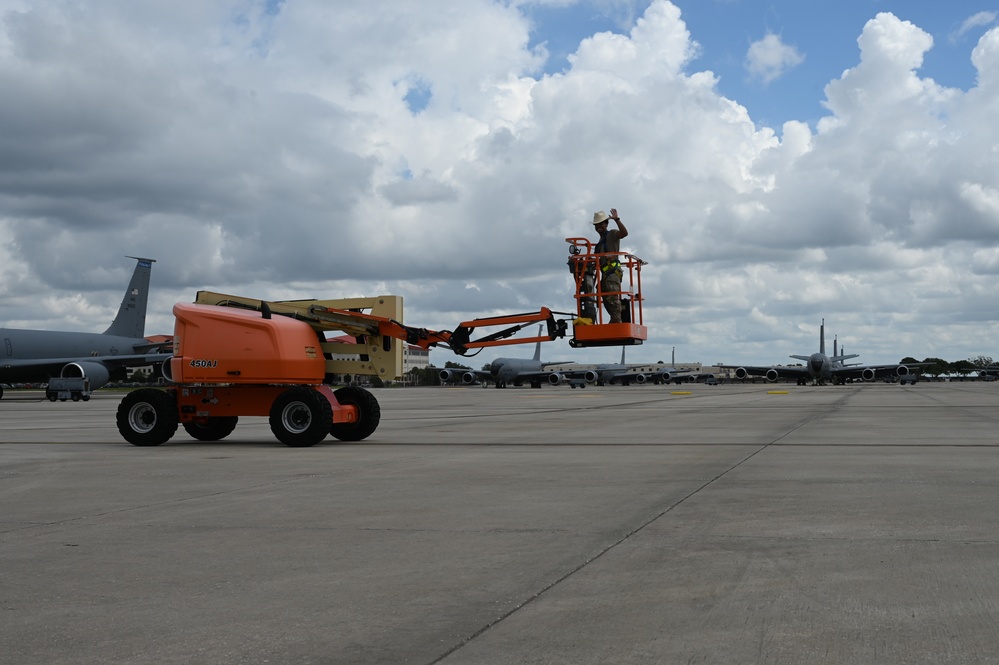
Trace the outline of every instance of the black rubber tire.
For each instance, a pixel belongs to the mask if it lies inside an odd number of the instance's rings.
[[[271,406],[269,421],[271,429],[277,439],[286,445],[292,447],[308,447],[317,444],[329,434],[332,420],[332,408],[326,397],[314,389],[302,387],[295,387],[287,390],[280,394]]]
[[[116,421],[119,432],[125,440],[136,446],[157,446],[169,440],[178,428],[178,416],[176,400],[174,393],[156,389],[140,389],[129,393],[123,398],[117,409]]]
[[[380,407],[374,395],[365,389],[351,386],[338,389],[334,393],[336,400],[341,404],[348,404],[356,406],[359,412],[358,421],[353,423],[334,423],[330,429],[330,433],[335,438],[342,441],[359,441],[367,438],[376,430],[380,422]]]
[[[182,423],[183,428],[192,437],[201,441],[220,441],[233,432],[238,422],[238,416],[218,416],[216,417],[209,417],[205,422],[188,422]]]

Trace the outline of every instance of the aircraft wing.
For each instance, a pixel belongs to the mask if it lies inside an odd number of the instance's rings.
[[[709,378],[714,376],[712,373],[699,371],[687,370],[664,369],[653,373],[650,378],[656,381],[666,383],[676,382],[677,383]]]
[[[134,346],[133,350],[138,352],[144,355],[148,355],[153,352],[163,353],[172,350],[173,346],[173,340],[172,336],[169,340],[158,342],[150,342],[147,344],[139,344]],[[171,354],[167,354],[169,358]]]
[[[734,369],[736,379],[744,379],[748,376],[761,376],[771,381],[775,381],[779,378],[789,378],[798,379],[804,376],[808,376],[808,371],[806,367],[802,366],[772,366],[721,365],[717,366],[724,369]]]
[[[47,382],[53,378],[63,376],[67,366],[76,365],[65,377],[85,376],[90,379],[92,389],[98,389],[116,376],[116,372],[128,367],[139,367],[167,362],[173,354],[130,354],[128,355],[112,355],[54,358],[28,359],[11,359],[0,362],[0,381],[5,383],[26,382]]]
[[[930,365],[932,363],[912,363],[908,364],[896,363],[894,364],[860,365],[853,365],[842,367],[836,367],[832,369],[832,375],[838,379],[854,379],[870,381],[886,377],[898,377],[905,376],[911,373],[911,368]]]
[[[517,381],[543,381],[553,385],[559,385],[567,380],[580,379],[585,379],[588,371],[580,369],[544,369],[537,371],[532,371],[520,372],[517,377]],[[562,365],[567,363],[554,363],[557,365]]]
[[[486,370],[482,370],[459,368],[447,368],[439,371],[439,378],[444,383],[458,383],[468,385],[473,384],[481,380],[491,379],[491,373]]]
[[[51,376],[58,376],[65,365],[73,363],[95,363],[103,365],[111,370],[123,367],[138,367],[156,364],[169,360],[173,354],[165,353],[149,354],[111,355],[34,359],[13,359],[0,362],[0,374],[5,370],[13,370],[19,372],[27,370],[33,370],[37,373],[47,373]]]

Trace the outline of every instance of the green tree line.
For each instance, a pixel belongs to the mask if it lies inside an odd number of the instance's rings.
[[[929,364],[916,370],[920,373],[931,376],[935,376],[955,374],[965,376],[976,374],[985,369],[990,368],[996,370],[992,357],[980,355],[976,357],[953,362],[949,362],[939,358],[929,358],[919,361],[911,357],[902,358],[901,364],[908,364],[921,362]]]

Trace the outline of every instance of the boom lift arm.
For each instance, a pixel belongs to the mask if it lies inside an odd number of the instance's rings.
[[[345,352],[356,355],[357,348],[343,349],[346,345],[335,342],[322,343],[323,352],[328,356],[327,373],[375,374],[389,379],[401,375],[402,348],[391,340],[399,340],[425,350],[434,347],[444,347],[463,357],[471,351],[488,347],[549,341],[566,336],[567,321],[556,317],[550,309],[543,307],[537,312],[479,318],[463,322],[452,331],[437,331],[402,324],[402,298],[398,296],[380,296],[368,298],[268,301],[207,291],[199,291],[194,303],[233,307],[261,312],[265,317],[274,314],[291,317],[309,324],[321,336],[328,331],[341,331],[365,343],[368,359],[363,367],[332,357]],[[546,334],[529,337],[511,338],[520,330],[537,323],[546,324]],[[507,327],[473,339],[472,334],[482,328]]]

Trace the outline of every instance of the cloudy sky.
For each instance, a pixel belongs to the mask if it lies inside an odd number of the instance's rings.
[[[0,324],[11,327],[100,331],[110,322],[134,264],[126,255],[156,258],[146,334],[172,332],[171,306],[205,288],[267,299],[397,294],[405,297],[406,323],[442,330],[477,316],[572,307],[565,237],[592,235],[592,212],[616,206],[631,232],[623,247],[649,262],[643,273],[648,343],[629,351],[629,361],[677,360],[767,364],[816,350],[819,324],[865,362],[893,362],[906,355],[956,360],[999,353],[999,123],[999,5],[993,0],[913,3],[908,0],[420,0],[173,0],[169,2],[0,0]],[[546,359],[617,360],[615,349],[571,350],[564,340],[546,345]],[[465,362],[476,366],[496,355],[530,355],[530,347],[509,347]],[[447,351],[433,351],[432,361],[463,360]]]

